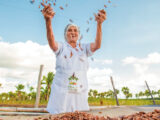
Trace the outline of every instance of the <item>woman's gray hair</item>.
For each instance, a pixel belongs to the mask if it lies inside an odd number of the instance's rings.
[[[76,27],[78,31],[79,35],[78,37],[80,37],[80,30],[78,26],[74,24],[69,24],[65,27],[64,32],[64,36],[66,43],[67,41],[67,35],[66,34],[69,28],[72,26]]]

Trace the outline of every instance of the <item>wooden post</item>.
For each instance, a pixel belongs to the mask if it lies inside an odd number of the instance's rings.
[[[117,95],[116,90],[114,85],[112,76],[110,76],[110,78],[114,92],[114,93],[116,99],[116,103],[118,107],[119,105],[119,103]]]
[[[156,105],[155,101],[153,97],[150,89],[148,85],[147,81],[145,81],[147,87],[152,99],[154,105]]]
[[[40,65],[40,68],[38,80],[38,84],[37,88],[36,99],[35,108],[38,108],[39,103],[40,99],[40,95],[41,81],[42,71],[44,66],[42,65]]]

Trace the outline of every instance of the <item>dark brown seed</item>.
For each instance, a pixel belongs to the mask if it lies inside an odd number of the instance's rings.
[[[99,113],[101,114],[103,112],[100,111]]]
[[[70,57],[70,59],[73,55],[72,51],[71,50]]]
[[[64,10],[64,8],[62,6],[58,7],[62,10]]]
[[[112,3],[110,2],[112,1],[108,0],[108,3]]]
[[[73,20],[71,19],[68,20],[73,23]]]
[[[82,40],[83,39],[83,35],[82,34],[79,40]]]
[[[90,20],[92,20],[92,17],[90,17]]]
[[[107,8],[107,5],[104,5],[105,8]]]
[[[89,30],[89,28],[87,28],[86,32],[90,31]]]

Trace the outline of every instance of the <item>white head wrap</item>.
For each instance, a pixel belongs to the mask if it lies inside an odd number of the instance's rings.
[[[79,33],[78,40],[80,35],[80,30],[78,26],[74,24],[69,24],[65,27],[64,34],[65,40],[67,43],[67,34],[66,34],[69,28],[72,26],[76,27]]]

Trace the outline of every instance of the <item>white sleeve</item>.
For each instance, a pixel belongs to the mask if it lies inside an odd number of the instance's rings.
[[[87,57],[92,56],[94,52],[91,51],[91,43],[87,43],[89,44],[85,44],[84,46]]]
[[[63,43],[59,42],[57,42],[58,46],[58,49],[55,51],[54,52],[56,55],[57,56],[62,53],[63,49]]]

